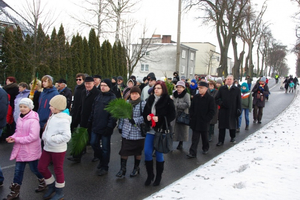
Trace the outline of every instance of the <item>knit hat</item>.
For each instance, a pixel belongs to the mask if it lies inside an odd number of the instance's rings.
[[[57,95],[55,96],[50,100],[49,104],[53,107],[57,109],[62,111],[66,109],[67,104],[67,100],[65,96],[61,95]]]
[[[264,76],[260,78],[260,81],[265,82],[266,82],[266,77]]]
[[[34,108],[33,101],[31,99],[27,98],[22,98],[19,103],[19,105],[22,105],[20,104],[25,105],[32,110]]]
[[[183,81],[179,81],[176,83],[176,87],[179,86],[181,86],[185,88],[186,87],[184,82]]]
[[[223,83],[221,78],[218,78],[216,81],[216,83],[222,84]]]
[[[47,75],[43,76],[49,78],[52,82],[53,84],[53,77],[49,75]]]
[[[102,84],[102,82],[106,83],[109,88],[113,87],[112,86],[112,83],[110,79],[105,79],[101,81]]]
[[[94,81],[93,77],[89,76],[85,78],[84,82],[94,82]]]
[[[93,78],[97,78],[101,79],[101,76],[99,75],[94,75]]]
[[[118,76],[117,79],[118,80],[123,80],[123,77],[122,76]]]
[[[141,91],[139,87],[137,86],[135,86],[131,88],[130,93],[132,93],[136,92],[140,94],[141,96]]]
[[[181,76],[181,80],[184,79],[185,81],[186,77],[185,76]]]
[[[246,87],[247,90],[248,88],[248,84],[245,82],[243,82],[241,86],[241,88]]]
[[[203,86],[208,88],[208,83],[206,82],[200,81],[199,84],[199,86]]]

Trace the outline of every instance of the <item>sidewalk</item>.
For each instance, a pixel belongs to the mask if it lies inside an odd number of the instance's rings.
[[[265,200],[284,199],[300,199],[300,189],[299,185],[300,181],[300,96],[298,92],[293,102],[282,114],[258,131],[252,134],[243,141],[193,171],[172,184],[145,199],[205,199],[209,200],[214,199],[230,200],[241,199],[261,199]]]

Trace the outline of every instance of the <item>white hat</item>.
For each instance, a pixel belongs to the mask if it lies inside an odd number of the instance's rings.
[[[19,103],[19,105],[23,104],[21,105],[26,105],[28,107],[32,110],[34,108],[33,101],[31,99],[27,98],[22,98]]]

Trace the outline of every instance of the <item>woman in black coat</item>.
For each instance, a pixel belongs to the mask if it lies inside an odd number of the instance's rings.
[[[143,113],[144,121],[153,127],[150,130],[147,134],[145,140],[145,148],[144,146],[146,168],[148,176],[145,185],[148,186],[154,178],[153,167],[153,161],[152,154],[154,149],[153,145],[155,133],[159,128],[166,129],[165,118],[166,118],[168,126],[170,126],[170,122],[175,119],[175,107],[173,101],[170,97],[167,91],[167,88],[165,83],[161,81],[157,81],[153,88],[154,88],[154,94],[150,95],[145,106]],[[159,185],[161,180],[161,176],[164,168],[164,162],[163,153],[156,151],[156,178],[153,184],[155,186]]]

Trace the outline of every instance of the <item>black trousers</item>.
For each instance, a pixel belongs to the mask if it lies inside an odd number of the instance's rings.
[[[206,130],[205,132],[199,131],[194,131],[193,129],[192,138],[192,142],[189,152],[191,155],[196,156],[197,154],[197,149],[200,138],[201,135],[202,145],[202,149],[203,151],[207,151],[209,150],[208,133]]]
[[[253,119],[259,121],[257,122],[261,122],[261,121],[263,114],[263,107],[259,107],[255,105],[254,107],[253,114]]]
[[[219,134],[218,141],[224,143],[226,131],[226,129],[219,129]],[[235,138],[236,136],[236,129],[229,129],[230,135],[231,138]]]

